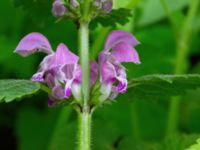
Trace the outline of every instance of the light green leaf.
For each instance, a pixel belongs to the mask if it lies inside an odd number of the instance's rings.
[[[131,80],[129,86],[129,90],[134,96],[135,97],[145,99],[153,99],[162,98],[160,97],[166,98],[171,96],[175,96],[183,94],[188,90],[199,88],[200,88],[200,75],[196,74],[192,74],[190,75],[149,75],[134,79]]]
[[[195,19],[193,21],[192,26],[194,30],[199,31],[200,29],[200,10],[195,17]]]
[[[38,83],[27,80],[18,80],[9,79],[5,80],[0,80],[0,102],[10,102],[16,99],[20,99],[25,96],[33,95],[34,94],[40,89],[40,85]]]
[[[193,145],[189,148],[185,150],[199,150],[200,148],[200,137],[197,141],[197,142],[198,143]]]
[[[155,145],[153,149],[154,150],[200,150],[198,149],[185,149],[194,143],[195,139],[196,139],[200,136],[196,134],[191,134],[187,135],[183,134],[184,135],[178,135],[169,137],[165,139],[161,142]]]
[[[145,26],[153,23],[159,21],[165,17],[166,17],[166,13],[163,8],[160,2],[160,0],[143,0],[140,4],[140,9],[141,13],[137,23],[137,26]],[[168,3],[171,11],[174,12],[182,9],[189,4],[190,0],[167,0]]]

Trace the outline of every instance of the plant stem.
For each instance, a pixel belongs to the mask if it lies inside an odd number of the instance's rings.
[[[78,150],[90,150],[91,128],[91,117],[89,99],[90,101],[90,88],[89,84],[90,80],[90,74],[89,55],[89,32],[90,12],[90,8],[91,0],[84,0],[82,6],[82,12],[83,16],[82,17],[79,21],[80,25],[79,32],[79,48],[81,61],[82,75],[82,86],[83,100],[79,114],[79,123],[78,142]]]
[[[171,24],[173,30],[176,36],[177,33],[175,32],[177,31],[177,27],[174,16],[172,14],[172,10],[171,10],[169,5],[167,1],[168,0],[160,0],[160,1],[162,5],[164,10],[165,10],[167,17],[168,17]]]
[[[180,104],[180,97],[175,97],[171,98],[170,106],[169,107],[168,118],[167,127],[166,136],[169,137],[177,133],[178,124],[179,120],[179,116]]]
[[[81,60],[82,74],[82,84],[83,100],[84,108],[86,108],[88,104],[89,98],[89,67],[89,34],[88,23],[84,22],[82,22],[80,23],[79,36],[79,47]]]
[[[135,101],[130,105],[131,109],[130,107],[131,112],[131,116],[132,130],[133,133],[132,134],[134,138],[134,140],[139,141],[140,139],[140,133],[139,120],[138,111],[137,107],[138,109],[137,101]]]
[[[179,38],[177,35],[176,39],[177,43],[176,53],[176,58],[175,69],[174,73],[177,74],[187,73],[188,64],[187,55],[188,57],[190,43],[191,37],[191,25],[195,15],[198,8],[199,0],[192,0],[191,3],[186,19],[183,25],[183,26],[179,32]],[[177,133],[177,129],[179,121],[179,116],[180,106],[181,100],[180,102],[180,97],[175,97],[171,99],[169,112],[168,116],[167,135],[168,136],[170,136]]]
[[[90,16],[90,8],[91,0],[84,0],[83,7],[82,6],[82,11],[83,15],[82,18],[84,21],[88,21]]]
[[[88,112],[82,112],[84,113],[80,113],[79,116],[79,141],[78,150],[90,150],[91,136],[91,120],[92,114]]]
[[[90,150],[90,138],[91,118],[89,102],[90,87],[89,86],[89,79],[90,75],[89,70],[89,32],[88,23],[84,21],[82,22],[80,22],[79,37],[79,47],[81,60],[82,74],[82,85],[83,99],[83,103],[81,112],[79,114],[79,141],[78,150]]]

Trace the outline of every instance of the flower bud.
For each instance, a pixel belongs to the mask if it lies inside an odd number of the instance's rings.
[[[103,12],[108,13],[111,11],[112,11],[113,4],[112,0],[101,0],[104,1],[102,5],[102,8]]]
[[[79,7],[79,4],[77,0],[70,0],[70,4],[72,8],[76,8]]]
[[[112,10],[113,2],[112,0],[96,0],[94,4],[95,6],[103,12],[106,13],[108,13]]]
[[[68,11],[66,7],[64,5],[62,1],[63,0],[55,0],[53,4],[52,12],[55,17],[61,17]]]

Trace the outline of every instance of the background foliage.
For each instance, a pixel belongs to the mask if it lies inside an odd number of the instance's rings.
[[[128,94],[119,96],[116,102],[98,109],[94,114],[92,147],[96,150],[182,150],[186,148],[195,143],[200,136],[200,90],[198,89],[186,93],[181,99],[181,104],[179,124],[179,134],[166,137],[166,132],[167,116],[169,109],[169,98],[163,96],[155,99],[139,98],[134,97],[134,93],[129,89]],[[13,51],[18,42],[25,34],[35,31],[40,32],[47,36],[54,48],[61,42],[66,43],[73,52],[78,53],[77,46],[77,33],[76,26],[70,21],[56,23],[56,19],[51,16],[51,5],[52,1],[46,0],[13,0],[5,1],[0,1],[0,16],[1,20],[0,29],[0,79],[8,78],[21,79],[29,79],[36,70],[38,65],[44,54],[37,54],[24,59],[13,53]],[[0,149],[13,150],[17,149],[22,150],[42,150],[46,149],[53,150],[67,149],[71,150],[75,149],[76,142],[77,122],[76,112],[69,108],[66,110],[61,107],[49,109],[47,106],[47,96],[40,92],[39,94],[32,97],[28,97],[23,101],[6,104],[0,102]],[[125,2],[124,0],[115,0],[115,8],[128,7],[131,11],[131,15],[128,23],[124,24],[123,19],[121,25],[103,27],[99,24],[92,28],[91,37],[91,58],[95,59],[98,53],[101,49],[106,36],[111,29],[121,29],[132,32],[142,43],[137,47],[141,58],[142,64],[137,66],[130,64],[126,64],[129,79],[148,74],[173,74],[176,60],[176,43],[173,31],[160,0],[130,0]],[[192,23],[195,34],[192,35],[193,38],[187,58],[189,65],[187,73],[200,73],[200,13],[199,9],[195,18]],[[183,22],[191,0],[167,0],[178,25]]]

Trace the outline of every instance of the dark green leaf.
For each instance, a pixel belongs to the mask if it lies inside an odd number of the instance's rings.
[[[16,123],[16,132],[18,139],[18,148],[16,149],[23,150],[47,150],[48,144],[49,146],[49,141],[55,125],[58,116],[59,108],[50,109],[46,108],[48,109],[41,111],[39,111],[30,107],[23,109],[18,113]]]
[[[196,74],[192,74],[194,75],[149,75],[134,79],[131,80],[129,85],[129,89],[134,96],[135,97],[141,98],[144,99],[151,99],[164,98],[183,94],[188,90],[199,88],[200,88],[200,75]]]
[[[24,0],[14,0],[14,3],[16,7],[21,7],[27,14],[32,19],[36,21],[38,21],[38,23],[42,23],[46,20],[50,18],[52,18],[51,10],[52,6],[53,0],[28,0],[30,1]]]
[[[29,77],[35,72],[36,68],[35,66],[37,63],[35,58],[37,57],[34,56],[26,58],[23,58],[15,53],[13,53],[14,49],[16,48],[17,44],[20,41],[16,40],[13,40],[0,35],[0,52],[1,50],[0,59],[0,63],[2,66],[1,71],[0,78],[27,78]],[[10,77],[8,77],[8,73],[12,73],[15,74]],[[12,60],[13,61],[8,61],[8,60]],[[20,65],[20,69],[19,67]],[[24,70],[26,71],[23,71]]]
[[[76,141],[77,128],[78,128],[76,124],[78,123],[75,120],[77,119],[76,114],[77,113],[73,111],[69,108],[65,107],[60,111],[60,115],[57,117],[57,121],[53,131],[51,137],[48,147],[48,150],[54,150],[58,149],[63,150],[61,149],[66,149],[66,144],[67,146],[67,148],[70,149],[70,150],[75,148],[76,147],[76,143],[73,141]]]
[[[14,80],[10,79],[12,80],[0,80],[0,102],[10,102],[16,99],[19,99],[25,96],[33,95],[34,94],[40,89],[40,85],[38,83],[27,80]]]
[[[121,9],[117,9],[111,10],[113,11],[105,15],[101,16],[99,16],[93,20],[91,25],[93,29],[95,27],[96,27],[99,22],[102,26],[116,26],[117,24],[124,25],[129,21],[129,17],[131,17],[132,16],[131,11],[131,10],[123,8],[119,8]]]

